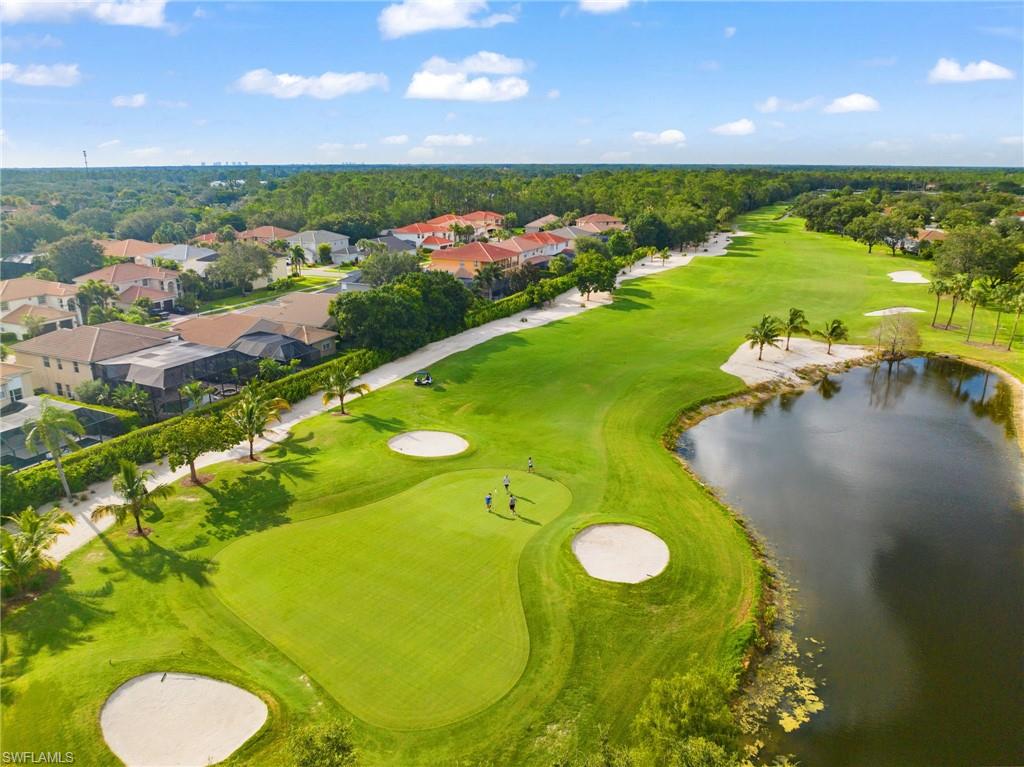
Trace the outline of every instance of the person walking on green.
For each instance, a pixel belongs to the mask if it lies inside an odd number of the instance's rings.
[[[510,478],[508,474],[506,474],[503,479],[503,484],[506,491],[506,494],[510,494]]]
[[[514,495],[510,495],[509,500],[509,507],[511,514],[515,517],[517,516],[516,509],[516,504],[517,500]]]
[[[534,471],[534,466],[533,462],[532,457],[528,457],[528,473],[533,473]]]
[[[485,504],[487,512],[492,512],[492,493],[488,492],[485,496]]]

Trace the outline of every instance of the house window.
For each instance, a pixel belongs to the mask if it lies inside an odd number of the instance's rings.
[[[56,389],[58,396],[63,396],[63,388],[61,383],[57,381],[56,385]]]
[[[73,363],[73,369],[76,373],[80,372],[79,364],[76,360]]]
[[[51,368],[51,362],[49,357],[45,356],[43,358],[43,366],[47,368]]]
[[[8,302],[4,301],[5,302],[0,302],[0,310],[6,311],[7,310],[9,306]]]
[[[57,369],[59,370],[63,370],[62,360],[58,359],[57,362]]]
[[[9,396],[12,402],[15,402],[23,399],[23,389],[19,388],[9,390]]]
[[[46,300],[46,296],[36,296],[37,304],[41,305],[45,305]]]

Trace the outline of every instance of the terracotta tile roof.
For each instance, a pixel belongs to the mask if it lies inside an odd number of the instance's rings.
[[[568,243],[568,239],[551,232],[538,232],[521,235],[521,239],[531,240],[546,245],[551,244],[556,245],[562,243]]]
[[[452,241],[446,238],[433,235],[431,235],[423,239],[422,243],[424,246],[431,245],[435,245],[444,246],[453,244]]]
[[[0,280],[0,301],[10,301],[41,296],[70,297],[76,295],[79,288],[75,285],[38,279],[31,277],[21,277],[7,280]]]
[[[515,254],[508,249],[501,247],[496,244],[488,243],[473,242],[468,244],[453,248],[436,251],[430,255],[432,261],[440,260],[451,261],[467,261],[480,263],[501,262],[515,258]]]
[[[446,229],[448,225],[455,223],[462,224],[467,222],[467,218],[451,214],[445,214],[429,219],[425,222],[428,224],[439,226],[443,225]]]
[[[210,232],[199,235],[192,240],[192,242],[206,244],[213,243],[218,241],[218,234],[215,232]]]
[[[536,232],[513,237],[507,240],[500,241],[493,243],[501,247],[506,248],[513,251],[523,253],[542,248],[548,245],[556,245],[562,243],[567,243],[568,239],[546,232]]]
[[[114,284],[140,279],[174,279],[178,277],[178,273],[171,270],[129,262],[108,266],[92,272],[74,278],[75,282],[79,284],[88,280],[92,279]]]
[[[334,322],[329,310],[330,305],[335,296],[327,293],[289,293],[272,302],[260,304],[241,311],[242,313],[275,321],[320,327],[326,327]]]
[[[94,362],[145,349],[165,343],[179,335],[174,332],[121,322],[112,322],[89,326],[82,326],[72,329],[60,329],[13,345],[16,354],[23,353],[86,362]]]
[[[141,298],[148,298],[154,301],[164,301],[168,299],[174,298],[173,294],[157,289],[135,285],[129,287],[120,294],[118,298],[118,302],[130,304]]]
[[[540,228],[546,225],[559,221],[559,217],[552,214],[548,214],[524,225],[527,228],[534,228],[532,227]]]
[[[270,242],[279,239],[285,240],[290,237],[294,236],[296,232],[283,228],[266,225],[245,230],[237,234],[237,239],[242,240],[256,239]]]
[[[48,306],[42,305],[23,304],[2,317],[2,322],[23,325],[26,317],[31,316],[36,317],[42,320],[55,320],[73,318],[77,316],[74,312],[56,309]]]
[[[622,220],[615,216],[609,214],[595,213],[578,218],[576,222],[577,226],[581,226],[585,224],[591,224],[604,227],[616,225],[623,225]]]
[[[918,229],[914,238],[920,242],[924,242],[928,241],[933,242],[940,242],[946,240],[947,234],[944,230],[930,229]]]
[[[435,232],[445,232],[449,231],[447,226],[428,223],[419,222],[394,229],[392,232],[404,234],[425,234]]]
[[[246,335],[259,332],[285,335],[310,344],[328,339],[338,335],[332,331],[291,322],[279,322],[252,314],[230,313],[219,315],[193,318],[177,324],[173,327],[186,341],[211,346],[227,348]]]
[[[95,241],[103,250],[105,256],[116,258],[127,258],[131,259],[168,248],[169,244],[153,243],[135,239],[114,240],[102,239]]]
[[[504,215],[493,211],[481,210],[477,210],[463,215],[462,218],[463,218],[469,221],[480,222],[498,222],[504,220]]]

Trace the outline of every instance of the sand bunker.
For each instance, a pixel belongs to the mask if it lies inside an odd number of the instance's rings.
[[[259,730],[267,718],[267,707],[261,699],[247,691],[226,682],[198,675],[158,672],[135,677],[116,689],[102,707],[100,722],[104,737],[111,750],[129,767],[191,767],[214,764],[227,758]]]
[[[388,440],[388,446],[394,451],[408,455],[427,457],[434,457],[454,455],[464,452],[469,446],[468,442],[458,435],[447,432],[423,430],[407,432],[396,436]]]
[[[598,524],[587,528],[576,535],[572,542],[572,551],[590,576],[603,580],[625,583],[638,583],[656,576],[664,570],[669,561],[669,549],[661,538],[642,528],[626,524]]]
[[[867,313],[863,316],[887,316],[908,313],[924,313],[924,310],[911,307],[902,306],[900,307],[893,307]]]
[[[892,281],[897,283],[920,284],[927,284],[931,282],[917,271],[909,270],[891,272],[888,275]]]
[[[827,352],[827,344],[804,338],[792,338],[789,352],[784,351],[785,340],[780,341],[780,348],[765,347],[762,360],[758,360],[758,348],[749,348],[749,343],[743,343],[721,367],[723,371],[739,377],[749,386],[770,381],[789,381],[798,382],[802,379],[794,371],[814,365],[831,365],[868,356],[873,352],[862,347],[838,344],[833,344],[831,356]]]

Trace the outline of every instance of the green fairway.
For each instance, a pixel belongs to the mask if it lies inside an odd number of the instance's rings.
[[[1023,375],[1024,354],[1004,351],[1008,324],[1004,317],[1000,347],[964,344],[964,332],[929,329],[934,302],[925,285],[893,284],[885,274],[906,268],[930,273],[930,263],[886,254],[833,235],[811,233],[779,207],[744,216],[737,225],[753,234],[737,240],[726,257],[695,259],[691,265],[624,285],[613,304],[561,322],[503,336],[432,365],[433,389],[401,381],[353,402],[349,418],[327,413],[304,422],[256,463],[230,462],[203,470],[215,479],[201,488],[180,487],[149,523],[155,534],[144,542],[115,529],[68,557],[64,579],[43,597],[4,616],[2,748],[11,751],[71,750],[87,766],[118,763],[102,742],[98,715],[105,697],[127,678],[150,671],[188,671],[230,680],[265,698],[271,711],[266,729],[232,759],[234,764],[287,765],[287,735],[310,719],[354,718],[354,734],[366,763],[375,765],[498,764],[549,766],[608,740],[623,743],[652,680],[706,664],[737,672],[751,637],[761,573],[741,528],[679,465],[660,440],[681,407],[744,387],[719,369],[761,315],[801,307],[815,328],[836,317],[850,325],[852,342],[870,344],[879,320],[863,313],[892,306],[917,306],[923,347],[983,359]],[[632,522],[657,533],[670,547],[671,562],[660,576],[633,586],[588,578],[569,550],[573,533],[593,522]],[[387,439],[412,428],[458,432],[473,448],[458,456],[425,460],[395,454]],[[498,512],[505,514],[499,478],[507,471],[524,469],[531,455],[540,476],[514,475],[513,488],[524,487],[520,512],[540,525],[488,516],[482,508],[484,492],[495,489]],[[994,330],[994,314],[978,309],[978,338]]]
[[[511,688],[525,667],[530,643],[516,576],[521,550],[538,529],[567,509],[572,498],[564,485],[522,472],[512,472],[512,489],[518,497],[518,519],[508,512],[501,471],[478,469],[439,475],[393,497],[360,508],[240,539],[217,556],[220,568],[214,582],[223,600],[239,615],[305,669],[355,715],[373,724],[402,730],[444,725],[487,707]],[[484,493],[497,489],[493,513],[484,510]]]

